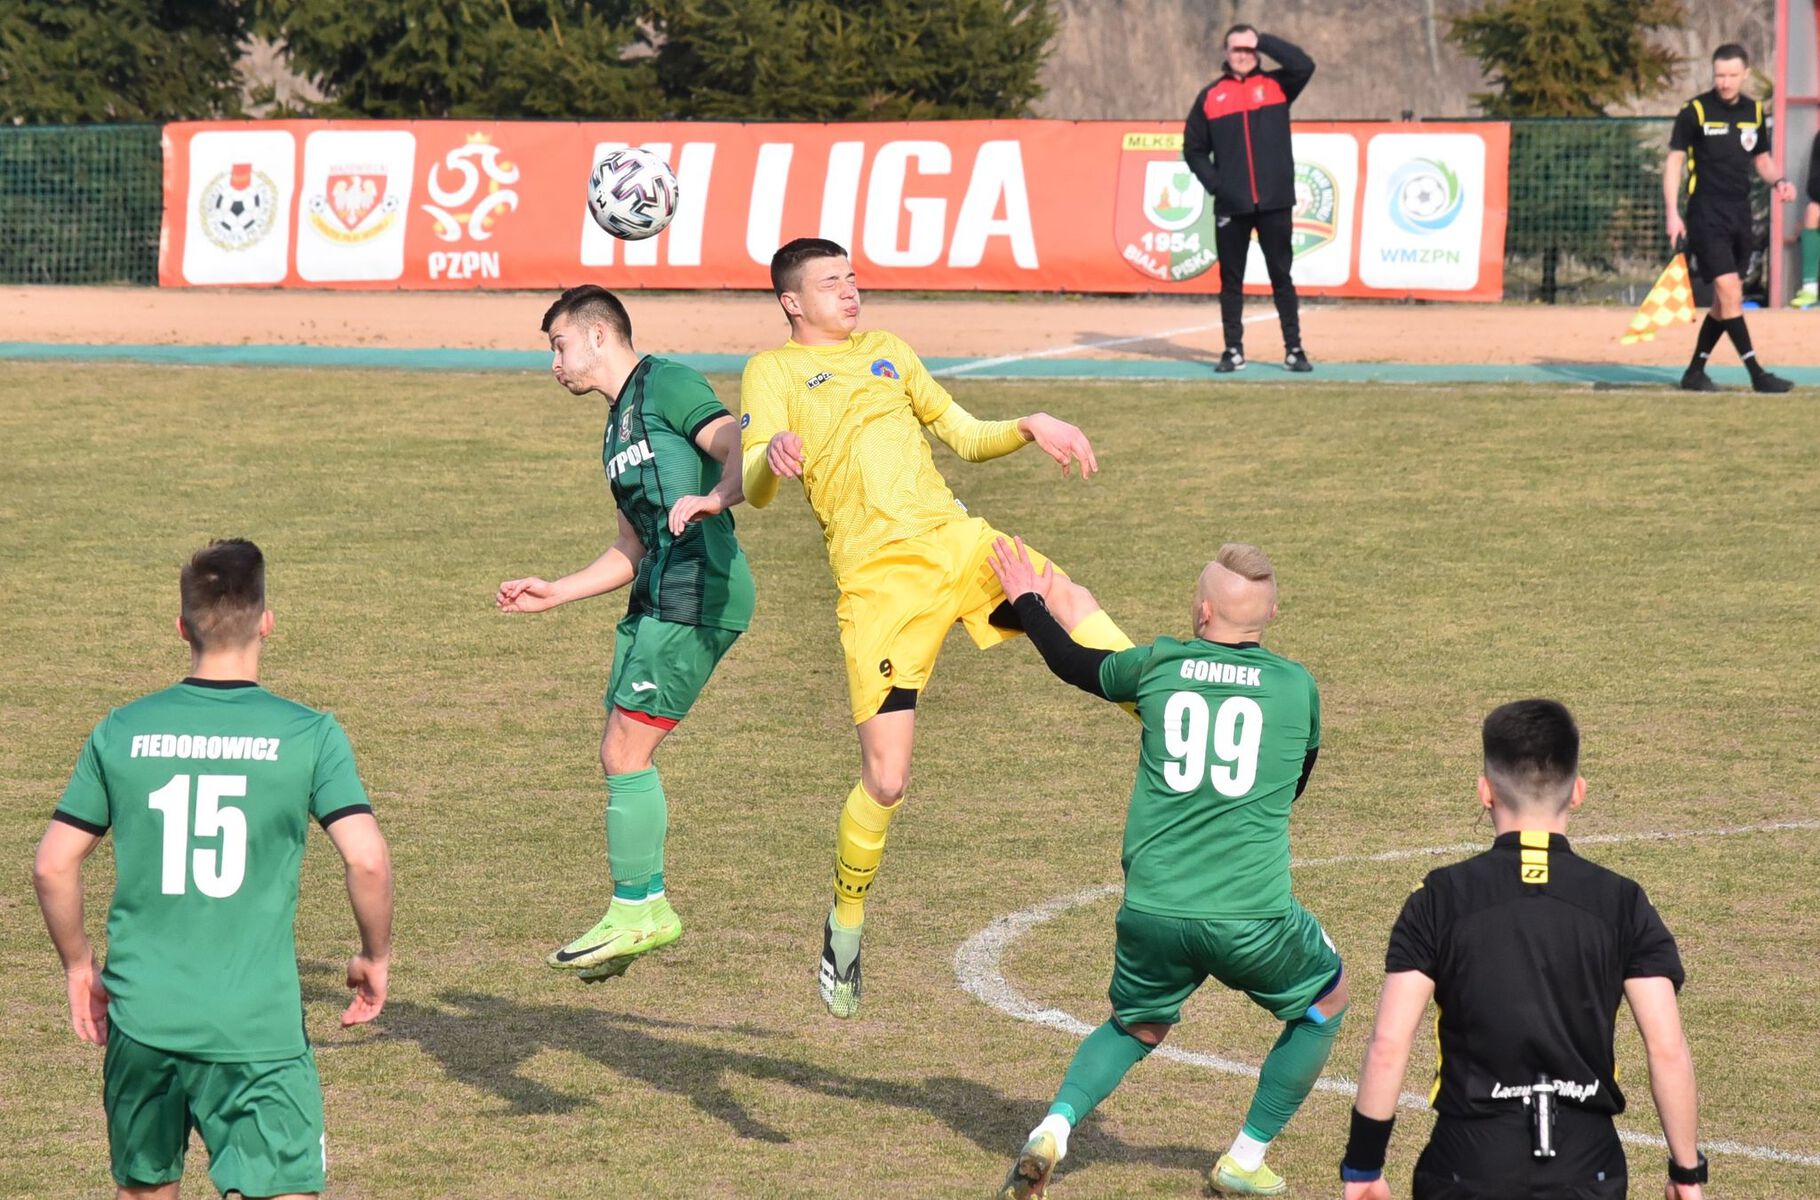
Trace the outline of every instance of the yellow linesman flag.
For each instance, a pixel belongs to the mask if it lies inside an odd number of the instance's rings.
[[[1629,329],[1620,339],[1623,345],[1653,340],[1658,330],[1677,322],[1692,323],[1695,319],[1693,295],[1685,255],[1677,253],[1643,301],[1630,322]]]

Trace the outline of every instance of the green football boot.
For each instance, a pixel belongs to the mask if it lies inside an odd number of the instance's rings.
[[[860,936],[862,927],[848,931],[843,927],[839,947],[835,943],[834,919],[831,912],[824,926],[824,942],[818,966],[818,988],[820,997],[831,1015],[840,1019],[848,1019],[857,1015],[861,994]]]
[[[552,968],[586,973],[589,982],[622,974],[632,958],[657,950],[677,940],[682,934],[681,922],[665,898],[661,896],[640,902],[612,901],[606,914],[592,929],[549,955],[547,961]]]
[[[1255,1170],[1246,1171],[1228,1154],[1223,1154],[1216,1163],[1210,1175],[1214,1191],[1229,1195],[1254,1196],[1272,1196],[1284,1194],[1288,1189],[1287,1183],[1266,1165],[1261,1163]]]

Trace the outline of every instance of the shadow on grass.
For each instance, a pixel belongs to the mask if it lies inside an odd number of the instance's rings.
[[[912,1081],[852,1074],[793,1058],[760,1052],[759,1047],[788,1037],[779,1031],[749,1024],[717,1025],[661,1020],[640,1015],[556,1004],[529,1004],[486,993],[453,989],[438,994],[432,1003],[390,998],[375,1026],[384,1037],[414,1042],[453,1078],[504,1102],[503,1117],[569,1112],[595,1104],[587,1083],[572,1091],[555,1089],[522,1073],[522,1066],[545,1049],[580,1055],[617,1076],[683,1098],[742,1138],[782,1144],[793,1139],[749,1108],[728,1086],[734,1078],[781,1084],[829,1098],[926,1113],[989,1153],[1011,1157],[1039,1115],[1027,1099],[1009,1097],[975,1080],[945,1074]],[[1174,1170],[1202,1170],[1213,1156],[1197,1146],[1134,1146],[1108,1134],[1092,1118],[1074,1134],[1063,1173],[1101,1164],[1133,1163]],[[305,965],[305,994],[311,1000],[341,999],[328,969]],[[695,1035],[749,1042],[754,1048],[703,1044]]]

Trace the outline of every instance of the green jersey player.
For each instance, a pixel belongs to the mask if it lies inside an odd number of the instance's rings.
[[[591,982],[621,974],[635,957],[676,941],[683,927],[665,896],[663,869],[668,807],[653,761],[655,750],[692,707],[716,665],[752,619],[753,581],[728,510],[743,498],[740,471],[724,469],[740,443],[736,423],[700,374],[676,361],[640,355],[633,349],[630,318],[618,298],[600,286],[570,288],[548,309],[541,326],[551,342],[555,379],[576,396],[598,391],[610,399],[601,457],[618,511],[618,538],[587,567],[552,581],[530,576],[501,583],[495,600],[501,611],[530,613],[630,586],[627,614],[617,627],[600,754],[608,795],[605,820],[613,898],[595,927],[550,954],[548,963]]]
[[[1115,1088],[1127,1070],[1163,1040],[1187,999],[1208,976],[1246,995],[1284,1022],[1284,1031],[1267,1056],[1241,1132],[1211,1170],[1216,1191],[1246,1195],[1280,1195],[1288,1186],[1262,1162],[1267,1147],[1305,1100],[1327,1059],[1349,999],[1340,957],[1314,917],[1296,902],[1289,887],[1289,811],[1312,772],[1320,739],[1319,692],[1305,667],[1262,648],[1259,638],[1276,613],[1276,584],[1272,564],[1255,545],[1227,544],[1199,578],[1190,640],[1167,639],[1117,652],[1089,649],[1070,640],[1045,606],[1051,572],[1036,573],[1022,545],[1000,541],[992,565],[1034,645],[1057,676],[1099,697],[1135,705],[1144,730],[1123,845],[1125,896],[1117,917],[1111,1019],[1091,1034],[1076,1055],[1047,1117],[1032,1132],[1000,1195],[1018,1200],[1043,1195],[1055,1164],[1065,1155],[1069,1131]]]
[[[229,539],[199,549],[182,571],[179,631],[191,648],[191,673],[182,682],[110,712],[91,733],[37,853],[34,881],[47,926],[64,964],[74,1029],[82,1039],[106,1046],[103,1078],[112,1170],[120,1195],[175,1200],[191,1128],[201,1133],[217,1188],[251,1197],[310,1195],[325,1185],[326,1144],[318,1070],[304,1033],[293,927],[308,820],[318,820],[341,855],[362,945],[346,972],[355,997],[341,1018],[343,1026],[373,1020],[386,995],[392,910],[389,854],[358,776],[347,737],[333,717],[269,693],[257,685],[261,647],[274,622],[264,603],[264,556],[248,541]],[[98,971],[84,925],[81,863],[112,830],[117,879],[108,917],[106,966]]]

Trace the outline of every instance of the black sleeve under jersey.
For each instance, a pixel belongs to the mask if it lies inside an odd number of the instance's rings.
[[[1820,133],[1816,133],[1810,152],[1806,185],[1806,191],[1809,201],[1820,205]]]
[[[1100,681],[1100,666],[1112,651],[1084,646],[1074,641],[1051,613],[1041,596],[1026,592],[1012,604],[1026,634],[1052,672],[1059,678],[1101,699],[1108,699]]]
[[[1303,793],[1313,772],[1319,752],[1319,746],[1314,746],[1307,750],[1301,774],[1296,786],[1293,799],[1298,799]]]

